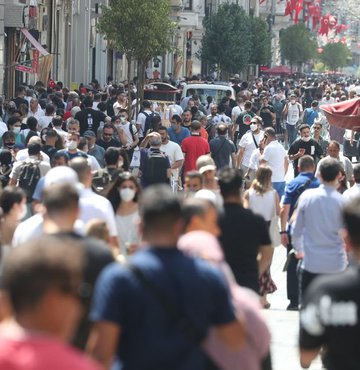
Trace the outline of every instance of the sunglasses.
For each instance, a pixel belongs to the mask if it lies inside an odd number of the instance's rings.
[[[103,133],[103,136],[107,136],[108,137],[112,136],[112,134]]]
[[[321,127],[314,127],[314,130],[321,130]]]

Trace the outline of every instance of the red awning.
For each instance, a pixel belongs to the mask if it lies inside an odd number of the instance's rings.
[[[41,45],[29,32],[26,28],[21,28],[21,31],[34,47],[38,50],[41,55],[45,56],[49,55],[49,52],[41,46]]]
[[[345,129],[351,129],[355,131],[360,131],[360,98],[356,98],[358,99],[353,99],[334,104],[328,105],[322,105],[321,108],[324,112],[326,116],[328,121],[331,125],[339,127]]]
[[[266,70],[262,72],[263,74],[276,75],[289,75],[291,74],[291,70],[289,67],[285,66],[277,66]]]

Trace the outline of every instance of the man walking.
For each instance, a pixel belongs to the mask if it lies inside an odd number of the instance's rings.
[[[210,146],[211,155],[216,165],[217,169],[222,169],[222,168],[230,165],[230,160],[233,167],[237,166],[236,165],[236,150],[233,142],[227,139],[227,134],[228,130],[226,124],[220,124],[217,128],[217,132],[218,136],[211,140],[209,144]]]

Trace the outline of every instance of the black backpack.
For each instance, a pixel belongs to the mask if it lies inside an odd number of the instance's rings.
[[[143,131],[144,137],[148,131],[151,127],[152,116],[153,118],[155,115],[155,113],[153,112],[149,113],[143,112],[143,113],[146,117],[145,123],[144,126],[144,133]]]
[[[20,170],[18,182],[18,186],[24,190],[26,194],[27,198],[27,202],[31,202],[33,194],[35,190],[37,184],[41,176],[40,171],[40,161],[26,161],[20,166]]]
[[[142,178],[146,186],[154,184],[163,183],[169,183],[169,179],[167,176],[167,170],[169,167],[169,162],[167,157],[164,153],[160,152],[154,152],[149,150],[145,158],[146,158],[142,171]]]

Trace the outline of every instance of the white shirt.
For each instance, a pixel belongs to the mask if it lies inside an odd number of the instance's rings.
[[[232,110],[231,116],[233,120],[234,124],[235,123],[237,119],[240,114],[244,109],[243,108],[239,106],[235,106]]]
[[[351,181],[352,180],[353,170],[352,162],[346,157],[340,154],[338,159],[342,165],[345,171],[346,179],[347,181]],[[323,158],[318,162],[317,167],[316,173],[316,177],[320,177],[320,170],[319,172],[320,167],[324,160],[331,157],[328,155],[327,157]]]
[[[249,168],[255,171],[258,169],[260,162],[260,153],[259,149],[255,149],[251,155],[250,159]]]
[[[300,115],[303,111],[302,105],[296,102],[295,104],[288,103],[287,122],[290,125],[295,125],[299,119],[300,117]]]
[[[28,159],[29,157],[28,150],[26,147],[25,149],[19,150],[17,154],[16,155],[16,161],[21,162],[22,162]],[[45,153],[41,151],[40,152],[40,153],[42,157],[42,161],[46,162],[49,164],[50,164],[50,160],[49,156]]]
[[[352,187],[348,189],[343,193],[343,197],[346,203],[349,203],[360,196],[360,183],[355,183]]]
[[[39,118],[38,123],[40,131],[45,128],[47,128],[52,121],[53,117],[54,116],[45,116],[47,115],[40,117],[40,120]]]
[[[169,158],[170,166],[172,166],[176,161],[185,159],[184,158],[184,156],[180,146],[176,143],[169,140],[167,144],[162,144],[160,147],[160,151],[164,152],[168,157]],[[177,180],[179,172],[179,169],[174,169],[176,170],[172,170],[173,177],[174,176]]]
[[[110,202],[106,198],[95,193],[89,188],[85,188],[80,191],[80,218],[85,224],[91,220],[96,219],[100,219],[106,222],[109,229],[110,235],[117,237],[117,231],[114,212]]]
[[[242,160],[242,165],[248,167],[249,167],[250,163],[250,159],[253,152],[253,151],[257,149],[254,142],[253,136],[254,136],[255,140],[258,145],[263,138],[264,132],[260,130],[260,133],[252,135],[252,131],[245,133],[242,137],[239,143],[239,147],[244,148],[244,152]]]
[[[183,113],[183,109],[180,105],[176,104],[172,104],[167,107],[170,109],[171,115],[179,115],[181,117]]]
[[[8,131],[8,128],[6,124],[1,120],[0,121],[0,136],[2,137],[3,134],[7,131]]]
[[[39,121],[40,118],[45,115],[45,113],[41,108],[39,104],[36,112],[32,112],[29,108],[28,117],[34,117]]]
[[[153,113],[150,109],[145,109],[144,112],[140,112],[138,115],[136,123],[136,125],[140,125],[139,137],[144,137],[145,124],[147,117]]]
[[[122,122],[120,127],[124,130],[127,140],[127,145],[131,145],[133,142],[134,141],[133,136],[130,130],[130,122],[126,122],[125,124],[122,124]],[[137,134],[137,130],[134,124],[132,124],[132,126],[133,134],[135,135]]]
[[[285,170],[284,166],[285,160],[287,156],[287,153],[282,145],[276,140],[271,142],[265,146],[263,155],[262,159],[266,161],[272,171],[272,182],[285,182]]]

